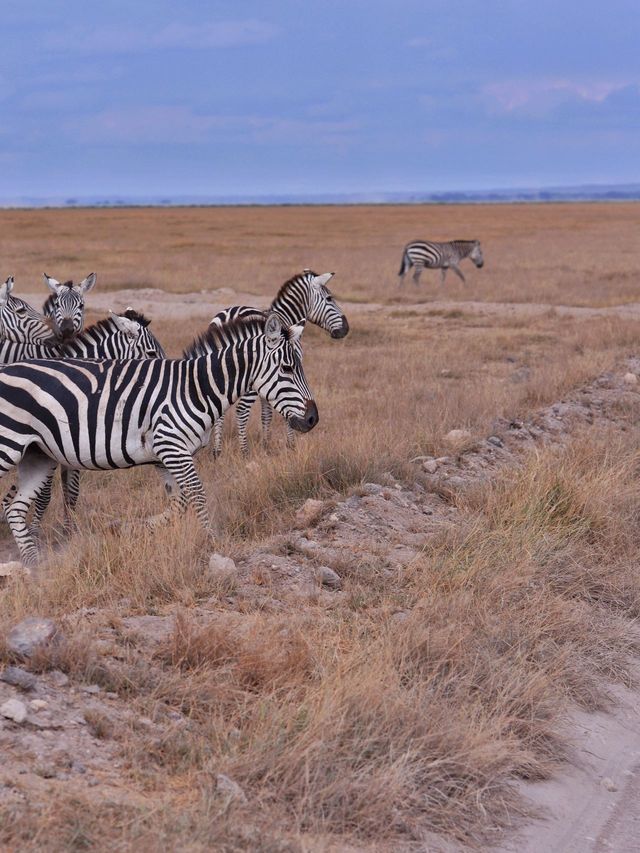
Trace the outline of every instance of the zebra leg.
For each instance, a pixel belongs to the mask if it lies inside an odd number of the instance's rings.
[[[421,274],[424,268],[424,264],[416,263],[414,267],[413,280],[416,285],[418,285]]]
[[[38,536],[42,519],[49,505],[51,499],[54,471],[52,473],[36,496],[34,502],[34,512],[31,526],[32,534]]]
[[[14,497],[16,493],[17,489],[17,485],[13,484],[10,488],[6,494],[2,501],[1,507],[3,516],[5,521],[7,521],[6,516],[6,511]]]
[[[272,423],[273,410],[270,404],[263,398],[261,398],[261,414],[262,436],[262,441],[264,446],[267,446],[269,442],[271,423]]]
[[[214,458],[218,458],[221,454],[224,423],[224,414],[221,414],[218,419],[214,422],[213,431],[214,436],[213,449],[213,454]]]
[[[441,267],[440,274],[441,272],[441,284],[444,284],[445,282],[447,270],[449,268],[445,267]]]
[[[193,507],[201,524],[205,530],[209,531],[210,524],[205,492],[194,466],[192,457],[186,449],[169,448],[165,446],[156,453],[164,469],[162,473],[165,480],[165,488],[170,497],[170,505],[167,511],[147,519],[150,526],[155,527],[163,523],[169,518],[175,515],[181,515],[189,504]]]
[[[66,534],[72,533],[75,528],[75,524],[74,515],[79,497],[80,487],[80,472],[72,469],[62,468],[61,473],[63,495],[64,517],[64,530]]]
[[[241,450],[243,455],[247,456],[249,451],[247,433],[247,427],[252,407],[258,395],[254,393],[250,393],[242,397],[238,402],[236,406],[236,420],[238,429],[238,433]]]
[[[19,550],[22,562],[27,567],[32,567],[37,564],[39,556],[38,549],[31,532],[26,522],[26,518],[32,502],[41,492],[46,483],[52,476],[57,466],[56,462],[38,450],[30,449],[26,453],[18,465],[18,487],[14,498],[6,512],[8,522]]]
[[[287,436],[286,440],[287,448],[292,449],[295,447],[295,432],[287,420],[286,425]]]
[[[461,279],[463,283],[466,283],[466,280],[462,272],[457,265],[453,264],[452,263],[451,268],[457,276]]]

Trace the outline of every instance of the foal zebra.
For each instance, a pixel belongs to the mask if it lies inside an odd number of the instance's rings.
[[[17,465],[18,489],[5,513],[25,567],[37,564],[38,549],[25,520],[31,505],[58,464],[71,469],[112,470],[150,463],[161,463],[170,500],[170,509],[148,520],[152,527],[192,505],[202,525],[208,530],[209,520],[204,490],[193,464],[193,454],[208,442],[213,422],[242,394],[255,387],[296,429],[305,433],[315,426],[319,416],[306,381],[296,345],[303,330],[298,326],[287,328],[274,312],[265,320],[231,322],[220,335],[215,329],[207,333],[205,343],[211,348],[207,355],[191,359],[132,359],[105,361],[59,360],[31,360],[10,365],[0,372],[0,477]]]
[[[349,325],[346,317],[326,285],[335,273],[327,273],[318,275],[306,268],[302,273],[292,277],[283,284],[268,310],[276,312],[288,325],[295,325],[307,320],[328,332],[333,339],[345,338],[349,331]],[[258,393],[250,392],[240,399],[236,408],[236,419],[241,449],[244,455],[248,454],[247,427],[252,407],[258,397]],[[250,317],[261,311],[245,306],[236,306],[220,312],[211,320],[210,327],[219,326],[237,317]],[[262,397],[261,402],[261,417],[263,440],[266,443],[273,414],[271,405]],[[214,455],[217,456],[221,453],[224,419],[220,418],[214,425]],[[287,442],[290,447],[293,443],[293,431],[287,423]]]
[[[127,308],[123,315],[111,313],[109,317],[99,321],[82,332],[76,337],[41,357],[55,358],[102,359],[167,358],[164,349],[148,328],[151,321],[131,308]],[[70,532],[72,525],[72,515],[79,497],[79,472],[62,467],[61,473],[64,513],[64,530]],[[38,530],[42,519],[50,502],[53,477],[53,472],[35,499],[32,526],[32,533]],[[2,501],[2,508],[5,512],[15,494],[17,486],[13,486]]]
[[[96,280],[96,274],[92,273],[88,276],[78,285],[74,285],[72,281],[61,283],[57,280],[43,273],[46,284],[52,292],[43,305],[43,315],[53,320],[56,333],[64,340],[68,340],[84,328],[84,297],[94,287]]]
[[[57,342],[53,332],[51,321],[46,319],[22,299],[12,295],[15,280],[11,275],[0,287],[0,364],[8,364],[25,358],[46,357]]]
[[[468,257],[480,269],[484,263],[480,241],[457,241],[442,243],[426,241],[417,241],[407,244],[404,249],[399,274],[401,285],[407,271],[414,265],[413,281],[417,284],[421,273],[424,268],[441,269],[441,282],[444,283],[447,271],[450,267],[464,283],[465,278],[458,265],[464,259]]]

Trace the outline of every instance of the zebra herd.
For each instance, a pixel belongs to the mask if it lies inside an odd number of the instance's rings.
[[[318,275],[306,269],[282,285],[267,313],[244,305],[230,308],[213,317],[208,329],[186,348],[181,359],[169,359],[148,327],[149,321],[132,309],[104,319],[84,330],[84,296],[95,284],[94,273],[77,286],[44,276],[52,292],[41,315],[13,293],[13,277],[0,288],[0,401],[0,478],[16,466],[18,483],[5,496],[2,507],[25,567],[37,565],[40,554],[38,539],[40,523],[50,501],[53,476],[58,465],[62,468],[65,527],[69,530],[78,499],[80,470],[111,470],[151,463],[160,469],[169,498],[169,508],[146,521],[153,527],[192,506],[204,528],[210,528],[205,495],[192,458],[209,441],[212,429],[216,430],[214,453],[220,453],[221,426],[225,411],[239,399],[238,423],[243,451],[247,450],[246,425],[252,404],[261,397],[263,430],[266,437],[273,409],[286,419],[290,439],[294,431],[308,432],[318,423],[318,411],[304,375],[300,339],[307,320],[320,326],[336,339],[346,336],[350,325],[327,285],[333,274]],[[31,524],[26,520],[33,506]]]
[[[192,458],[214,435],[213,454],[220,455],[225,411],[237,401],[236,417],[241,450],[248,453],[247,424],[253,404],[260,396],[263,442],[267,440],[274,409],[286,419],[288,445],[292,445],[294,431],[307,432],[318,423],[318,411],[306,381],[302,363],[301,336],[306,322],[314,323],[337,339],[349,334],[349,322],[327,286],[334,273],[317,274],[307,268],[283,284],[266,312],[247,306],[232,306],[213,317],[207,330],[190,344],[179,359],[168,359],[145,317],[130,308],[84,328],[85,297],[97,283],[93,272],[78,285],[43,275],[50,294],[40,313],[13,294],[13,277],[0,286],[0,478],[17,467],[17,481],[1,503],[24,566],[36,566],[40,553],[38,542],[41,521],[50,501],[55,468],[61,467],[65,532],[72,529],[82,470],[112,470],[153,463],[161,472],[169,499],[169,507],[146,521],[153,527],[192,506],[204,528],[210,528],[205,495]],[[404,247],[399,282],[413,265],[416,284],[424,268],[440,269],[443,283],[449,268],[465,281],[458,264],[467,257],[479,268],[484,265],[480,241],[414,242]]]

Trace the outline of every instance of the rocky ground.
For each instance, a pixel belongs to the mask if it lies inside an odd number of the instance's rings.
[[[416,457],[413,483],[401,483],[389,475],[381,482],[364,484],[349,495],[322,501],[309,500],[298,510],[295,529],[269,538],[234,561],[222,555],[211,555],[210,568],[221,594],[199,604],[192,617],[201,624],[218,623],[230,632],[250,632],[253,614],[265,609],[285,611],[308,600],[331,609],[343,595],[342,578],[366,564],[372,583],[377,574],[388,576],[415,559],[433,536],[459,521],[459,496],[507,466],[519,466],[527,454],[544,445],[560,445],[579,429],[594,426],[628,430],[630,408],[638,404],[640,359],[631,359],[614,372],[607,373],[524,421],[495,421],[491,435],[477,443],[463,430],[455,430],[446,438],[451,451],[442,458]],[[153,651],[172,633],[177,613],[169,607],[165,612],[120,618],[111,611],[87,610],[69,614],[62,624],[52,625],[41,619],[25,626],[22,636],[1,637],[13,662],[0,672],[0,803],[24,804],[43,800],[57,786],[116,804],[145,800],[144,789],[132,782],[118,741],[107,736],[112,729],[144,731],[150,749],[157,748],[177,731],[194,723],[178,711],[159,708],[154,720],[138,714],[122,689],[116,690],[104,673],[117,674],[120,666],[153,668]],[[90,672],[104,675],[84,683],[41,665],[42,654],[55,664],[55,649],[80,627],[90,635],[94,662]],[[233,781],[221,776],[217,782],[222,797],[243,797]],[[401,621],[407,615],[400,603],[387,617]],[[615,782],[624,797],[624,785],[636,784],[634,774]],[[629,742],[640,747],[640,739],[635,728]]]

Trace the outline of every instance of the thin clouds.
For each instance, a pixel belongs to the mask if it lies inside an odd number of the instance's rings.
[[[637,86],[636,81],[615,82],[603,80],[580,81],[563,79],[544,79],[546,80],[506,81],[489,84],[483,87],[482,93],[489,105],[498,112],[528,115],[532,117],[545,115],[556,110],[561,104],[575,101],[596,105],[604,103],[611,95],[632,86]]]
[[[53,50],[71,50],[84,53],[106,53],[121,54],[160,49],[177,49],[198,50],[232,48],[263,44],[271,41],[280,34],[280,29],[272,24],[258,19],[251,18],[246,20],[212,21],[195,24],[185,24],[177,21],[155,29],[118,27],[74,28],[56,31],[46,34],[43,39],[44,47]]]

